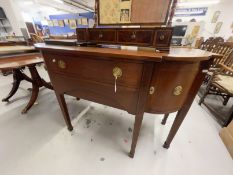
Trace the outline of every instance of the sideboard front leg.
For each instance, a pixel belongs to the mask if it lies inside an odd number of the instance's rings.
[[[129,157],[133,158],[134,157],[135,149],[136,147],[139,134],[142,123],[143,117],[143,113],[139,114],[138,113],[135,117],[134,128],[133,132],[133,136],[132,140],[131,149],[129,155]]]
[[[200,62],[199,70],[188,93],[188,95],[182,107],[178,112],[172,126],[166,141],[165,142],[163,146],[163,147],[168,149],[170,147],[170,143],[171,143],[178,130],[190,108],[199,89],[205,77],[206,73],[203,73],[202,70],[207,69],[209,68],[213,60],[214,59],[210,59],[210,60]]]
[[[68,111],[66,102],[64,96],[64,94],[57,94],[56,92],[56,96],[58,101],[63,114],[64,119],[66,123],[68,130],[71,131],[73,130],[73,127],[71,123],[70,117]]]
[[[153,63],[148,62],[144,64],[142,78],[139,92],[139,96],[138,101],[137,108],[134,125],[133,136],[132,140],[131,149],[129,155],[129,157],[133,158],[134,156],[135,151],[139,134],[142,123],[144,113],[146,105],[149,92],[151,79],[153,71],[154,65]]]
[[[174,121],[168,136],[167,139],[164,144],[163,147],[168,149],[170,147],[170,143],[171,143],[178,130],[184,119],[189,109],[190,108],[181,108],[183,109],[179,110]]]

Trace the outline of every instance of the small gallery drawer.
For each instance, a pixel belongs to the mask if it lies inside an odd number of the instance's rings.
[[[137,90],[140,86],[141,77],[143,69],[143,63],[128,62],[124,61],[124,62],[109,58],[108,60],[103,59],[96,57],[96,59],[92,59],[85,55],[81,55],[77,56],[73,55],[65,55],[61,56],[57,54],[47,54],[44,58],[47,67],[49,72],[51,71],[54,72],[69,75],[70,77],[74,77],[90,81],[108,84],[114,86],[115,80],[113,73],[113,68],[119,68],[121,72],[121,76],[117,80],[117,85],[132,88]]]
[[[127,30],[123,29],[125,30],[118,30],[118,37],[117,35],[118,43],[121,44],[134,44],[146,46],[148,45],[152,45],[153,41],[154,31],[152,30],[145,30],[147,29],[139,30]]]
[[[101,29],[102,30],[96,29],[93,29],[89,30],[89,40],[94,42],[101,43],[109,43],[107,42],[114,43],[116,40],[116,32],[115,30]]]
[[[158,30],[155,35],[156,39],[154,40],[156,41],[155,45],[158,46],[169,46],[170,44],[170,43],[172,36],[172,29],[170,30]]]
[[[87,29],[81,29],[77,28],[76,32],[77,36],[77,41],[79,42],[83,42],[87,41]]]

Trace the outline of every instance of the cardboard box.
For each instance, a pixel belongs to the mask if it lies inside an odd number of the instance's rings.
[[[233,160],[233,136],[231,135],[231,131],[230,133],[228,126],[226,129],[226,127],[222,129],[219,134],[220,134],[220,136],[222,140],[230,154]]]
[[[231,121],[231,122],[227,127],[227,128],[233,138],[233,121]]]

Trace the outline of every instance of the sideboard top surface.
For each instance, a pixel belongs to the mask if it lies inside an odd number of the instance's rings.
[[[207,51],[199,50],[201,49],[183,48],[173,48],[171,47],[169,52],[156,52],[153,50],[133,50],[127,49],[107,48],[91,47],[69,46],[50,45],[43,43],[37,43],[39,44],[35,44],[36,49],[48,51],[51,51],[57,54],[64,53],[70,53],[80,55],[78,54],[93,55],[100,56],[124,58],[145,61],[150,61],[159,62],[163,60],[178,61],[185,61],[196,62],[210,59],[213,55],[217,56],[217,55]]]

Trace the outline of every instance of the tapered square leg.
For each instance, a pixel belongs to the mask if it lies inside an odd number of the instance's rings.
[[[136,147],[139,134],[143,118],[143,113],[141,114],[139,114],[135,116],[134,128],[133,132],[133,136],[131,145],[131,149],[129,155],[129,157],[133,158],[134,156],[135,151]]]
[[[73,130],[73,127],[71,123],[70,117],[68,111],[66,102],[64,96],[64,94],[57,94],[56,92],[57,99],[60,106],[61,110],[63,114],[64,119],[66,123],[68,130],[71,131]]]

